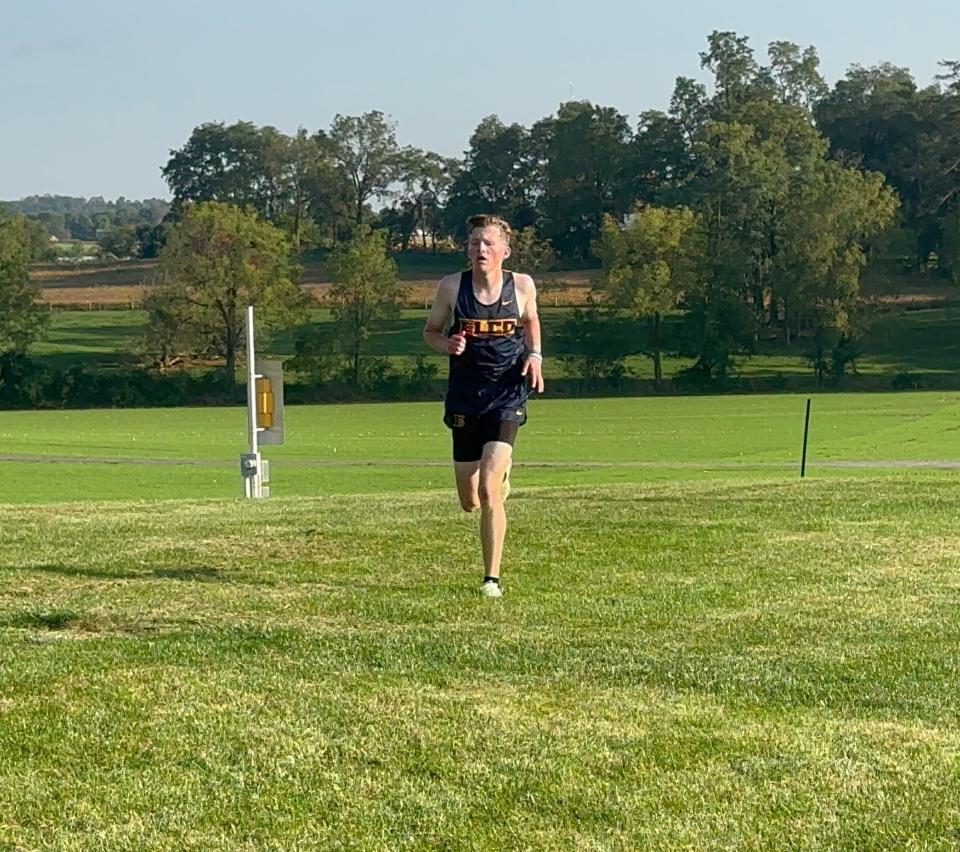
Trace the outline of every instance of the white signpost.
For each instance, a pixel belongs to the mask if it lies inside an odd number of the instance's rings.
[[[269,462],[261,457],[259,449],[261,445],[282,444],[284,440],[284,412],[282,366],[281,362],[265,360],[258,363],[255,354],[254,325],[254,310],[252,306],[247,307],[247,379],[249,452],[241,454],[240,463],[246,498],[257,499],[269,496]]]

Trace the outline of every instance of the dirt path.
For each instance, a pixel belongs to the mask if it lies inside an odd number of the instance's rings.
[[[565,468],[598,469],[616,468],[657,469],[745,470],[754,469],[788,469],[798,466],[799,462],[758,461],[754,462],[698,461],[682,462],[634,461],[616,462],[580,461],[545,461],[527,460],[514,463],[517,468]],[[234,466],[238,461],[224,459],[152,458],[105,456],[20,454],[0,454],[0,461],[45,464],[71,463],[76,464],[147,465],[172,466]],[[868,469],[923,469],[960,470],[960,460],[825,460],[807,462],[807,468]],[[447,467],[450,463],[442,460],[350,459],[284,459],[276,459],[277,464],[294,467]]]

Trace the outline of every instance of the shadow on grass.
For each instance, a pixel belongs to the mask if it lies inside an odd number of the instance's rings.
[[[0,626],[27,629],[58,631],[66,629],[84,620],[85,616],[73,610],[67,609],[56,609],[47,611],[36,611],[24,610],[7,614],[0,621]]]
[[[27,630],[47,634],[98,635],[119,634],[132,636],[153,634],[171,629],[174,625],[152,620],[133,620],[119,618],[114,615],[82,612],[66,608],[49,609],[25,609],[5,614],[0,618],[0,628],[10,628]]]
[[[19,571],[44,573],[76,578],[90,578],[114,580],[150,580],[161,579],[191,582],[227,582],[226,578],[222,569],[204,566],[186,567],[156,568],[140,570],[115,570],[100,568],[94,566],[86,567],[67,565],[1,565],[0,572],[10,572]]]

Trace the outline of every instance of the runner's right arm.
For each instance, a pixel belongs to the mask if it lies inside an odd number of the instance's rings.
[[[457,355],[462,354],[466,347],[466,337],[461,333],[448,337],[444,332],[448,321],[453,311],[454,303],[459,282],[459,275],[445,277],[439,282],[431,310],[426,322],[423,332],[424,339],[429,347],[442,354]]]

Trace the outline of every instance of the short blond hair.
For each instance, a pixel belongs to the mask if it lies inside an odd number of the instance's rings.
[[[467,221],[467,230],[468,236],[474,229],[479,228],[496,227],[500,229],[505,242],[509,247],[512,233],[512,230],[508,222],[503,218],[499,216],[491,214],[478,214],[469,217]]]

